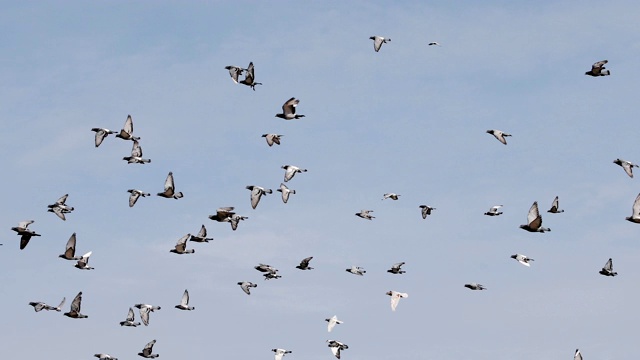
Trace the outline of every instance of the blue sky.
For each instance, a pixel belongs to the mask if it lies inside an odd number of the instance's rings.
[[[6,232],[0,247],[4,346],[0,350],[1,358],[87,359],[100,352],[131,360],[153,338],[161,358],[234,358],[272,359],[272,347],[293,350],[285,359],[333,359],[324,340],[335,339],[350,345],[343,359],[510,359],[571,358],[576,347],[589,359],[630,359],[634,349],[639,270],[633,265],[640,254],[637,225],[625,221],[640,187],[611,161],[618,158],[639,162],[637,108],[640,5],[634,2],[435,2],[173,2],[39,2],[3,3],[0,79],[5,205],[0,210]],[[149,165],[125,164],[132,143],[110,136],[96,150],[91,127],[120,130],[129,113]],[[84,291],[82,310],[89,318],[76,321],[51,312],[34,313],[27,303],[40,300],[55,305],[66,296],[65,312],[77,292]],[[142,302],[161,306],[148,327],[120,328],[130,306]],[[74,231],[79,255],[91,250],[93,271],[81,271],[57,257]],[[168,252],[182,235],[197,232],[203,223],[215,240],[207,244],[188,243],[197,253],[179,256]],[[235,230],[206,218],[220,206],[235,206],[238,213],[250,217]],[[285,163],[308,169],[287,184],[298,193],[284,205],[275,191],[282,181]],[[548,234],[528,233],[519,229],[533,201],[538,201]],[[255,63],[256,90],[231,82],[225,65],[246,66]],[[26,219],[36,220],[30,227],[42,235],[20,252],[19,239],[9,228]],[[74,211],[65,222],[46,212],[46,206],[67,192]],[[289,97],[298,97],[301,120],[285,121],[274,116]],[[185,197],[177,201],[158,197],[169,170]],[[263,186],[275,190],[251,210],[247,185]],[[262,262],[280,269],[281,279],[266,282],[253,267]],[[611,77],[585,77],[592,63],[607,58]],[[138,188],[153,194],[129,209],[127,189]],[[608,279],[597,273],[610,256],[620,276]],[[393,313],[389,306],[389,289],[409,293]],[[193,313],[175,309],[185,288],[190,291]],[[484,131],[496,128],[512,134],[505,147]],[[282,145],[269,148],[261,134],[283,133]],[[376,54],[369,38],[375,34],[392,39]],[[508,257],[518,252],[536,259],[529,269]],[[345,321],[327,335],[325,319],[334,315]],[[312,271],[301,272],[294,267],[306,256],[313,256]],[[247,297],[235,283],[249,280],[259,284]],[[482,214],[495,204],[504,204],[503,215],[491,218]],[[475,293],[462,286],[470,281],[484,284],[489,290]],[[556,194],[565,213],[546,214]],[[407,273],[393,276],[385,271],[401,260]],[[425,221],[419,216],[421,203],[437,208]],[[356,264],[368,272],[361,278],[343,271]],[[353,216],[362,209],[374,209],[372,222]],[[401,194],[400,201],[380,200],[386,191]]]

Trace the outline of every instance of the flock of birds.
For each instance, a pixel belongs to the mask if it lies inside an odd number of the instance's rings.
[[[132,142],[131,154],[122,158],[129,164],[148,164],[152,159],[144,159],[139,137],[134,135],[132,118],[129,114],[121,131],[112,131],[106,128],[91,128],[95,134],[94,147],[99,147],[109,135],[114,134],[116,138]],[[160,306],[141,303],[129,307],[126,318],[118,324],[128,327],[148,326],[151,313],[160,310]],[[249,86],[255,91],[255,87],[262,84],[255,81],[255,69],[252,61],[247,68],[235,66],[226,66],[233,83]],[[66,243],[64,251],[59,257],[66,260],[74,261],[76,268],[83,270],[92,270],[88,263],[93,251],[86,252],[83,256],[76,256],[76,235],[74,232]],[[214,239],[207,237],[207,228],[203,225],[195,236],[189,233],[181,237],[170,252],[181,255],[195,253],[195,249],[187,249],[188,241],[204,243]],[[307,169],[292,165],[283,165],[284,173],[283,181],[276,191],[280,192],[283,203],[287,203],[291,195],[297,193],[285,184],[292,180],[296,174],[307,172]],[[240,222],[249,218],[235,213],[233,207],[220,207],[209,219],[218,222],[228,222],[235,232]],[[523,230],[543,233],[552,230],[542,226],[542,220],[536,200],[529,209],[526,224],[520,225]],[[42,236],[28,227],[35,222],[27,219],[11,229],[20,236],[20,250],[25,249],[32,237]],[[52,204],[48,205],[48,210],[64,221],[74,211],[73,207],[65,204],[69,195],[65,194]],[[291,97],[282,106],[282,112],[274,116],[286,120],[297,120],[306,116],[295,112],[301,100]],[[164,183],[164,190],[156,196],[172,199],[180,199],[185,195],[176,189],[173,172],[169,172]],[[245,187],[250,191],[250,203],[252,208],[256,209],[262,197],[273,193],[272,189],[256,185],[249,185]],[[62,314],[67,317],[77,319],[89,318],[87,314],[81,314],[82,290],[71,301],[69,311]],[[260,263],[255,268],[267,280],[280,279],[279,270],[267,264]],[[37,313],[43,310],[61,312],[67,298],[63,298],[59,305],[53,306],[40,301],[28,302]],[[341,359],[341,352],[349,348],[347,344],[337,340],[327,340],[326,342],[335,358]],[[584,74],[596,77],[610,75],[610,71],[604,68],[607,59],[593,64],[591,70]],[[391,290],[386,292],[390,299],[391,310],[395,312],[401,299],[409,297],[408,293]],[[128,201],[129,207],[133,207],[140,198],[149,197],[150,193],[137,189],[128,189],[129,196]],[[155,339],[146,344],[138,355],[145,358],[155,358],[161,356],[153,351]],[[631,222],[640,223],[640,193],[633,204],[632,215],[625,219]],[[179,304],[175,305],[176,309],[188,311],[196,310],[189,303],[189,292],[185,289]],[[617,158],[614,163],[622,167],[629,177],[633,177],[633,168],[639,165]],[[495,128],[485,131],[507,146],[506,137],[513,136]],[[383,44],[389,43],[391,39],[380,36],[371,36],[375,52],[379,52]],[[263,134],[269,147],[280,144],[283,134]],[[599,272],[603,276],[616,276],[611,257]],[[510,257],[528,268],[534,259],[522,254],[515,254]],[[258,285],[249,281],[237,282],[243,292],[249,295]],[[399,275],[406,273],[402,268],[405,262],[394,263],[387,271],[392,274]],[[301,260],[296,268],[304,271],[314,269],[310,265],[313,256]],[[354,265],[344,270],[354,275],[365,276],[366,270],[361,267]],[[426,219],[436,208],[424,204],[419,206],[422,218]],[[326,319],[328,332],[332,331],[336,325],[344,323],[335,316]],[[504,205],[494,205],[484,215],[496,217],[504,213],[500,210]],[[274,347],[275,360],[280,360],[293,351]],[[548,212],[556,214],[564,212],[559,206],[559,200],[556,195]],[[367,220],[374,220],[373,210],[362,210],[354,215]],[[464,284],[464,287],[473,290],[487,290],[485,286],[475,282]],[[93,355],[101,360],[118,360],[107,353],[97,353]],[[384,193],[382,200],[390,199],[396,201],[402,196],[395,193]],[[577,349],[573,360],[582,360],[581,352]],[[133,307],[137,308],[141,322],[136,322]],[[437,42],[432,42],[427,45],[442,46]],[[244,79],[239,79],[244,73]]]

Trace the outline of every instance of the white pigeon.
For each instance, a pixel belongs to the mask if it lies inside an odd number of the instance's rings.
[[[169,172],[164,185],[164,192],[156,194],[159,196],[167,198],[171,198],[178,199],[183,197],[183,193],[181,192],[175,192],[175,187],[173,173]]]
[[[357,216],[364,219],[371,220],[376,217],[369,214],[374,211],[372,210],[362,210],[359,212],[354,214]]]
[[[363,268],[356,266],[352,266],[351,268],[347,268],[346,271],[351,273],[355,275],[363,276],[366,272]]]
[[[139,322],[135,322],[135,314],[132,308],[129,308],[129,310],[126,318],[125,321],[121,321],[119,325],[124,326],[136,327],[142,324]]]
[[[394,193],[385,193],[382,200],[384,200],[390,198],[393,200],[398,200],[399,196],[401,196],[401,195]]]
[[[300,100],[296,99],[293,97],[288,100],[282,105],[282,113],[275,114],[275,117],[281,118],[287,120],[299,119],[300,118],[305,117],[305,115],[296,114],[296,108],[300,101]]]
[[[495,205],[490,208],[489,211],[484,213],[484,215],[491,216],[498,216],[504,213],[502,212],[497,211],[504,205]]]
[[[560,209],[559,208],[559,198],[557,195],[553,200],[551,208],[546,212],[555,213],[561,213],[565,211]]]
[[[633,167],[638,167],[640,166],[629,161],[621,159],[617,159],[612,162],[622,167],[629,177],[633,178],[633,170],[632,172]]]
[[[227,69],[234,83],[238,84],[238,79],[244,70],[243,68],[236,66],[226,66],[225,69]]]
[[[41,312],[39,311],[45,310],[49,311],[54,310],[61,313],[61,309],[64,304],[66,300],[67,299],[63,297],[63,298],[59,305],[56,307],[51,306],[43,302],[30,302],[29,305],[34,307],[34,311],[37,312]]]
[[[272,349],[272,350],[275,354],[275,360],[282,360],[283,356],[287,354],[293,352],[288,350],[278,348],[276,349]]]
[[[246,282],[246,281],[244,282],[239,282],[236,284],[240,285],[241,289],[248,295],[250,295],[250,288],[254,288],[258,285],[251,282]]]
[[[148,304],[137,304],[133,306],[139,309],[139,314],[142,321],[145,326],[148,326],[149,322],[149,316],[150,312],[154,312],[155,310],[159,310],[162,308],[159,306],[155,306]]]
[[[543,233],[551,230],[552,229],[542,227],[542,219],[539,213],[537,201],[535,201],[532,205],[528,213],[527,220],[527,224],[521,225],[520,224],[520,228],[530,232],[539,232]]]
[[[159,354],[154,354],[152,353],[153,347],[156,342],[155,338],[154,340],[153,340],[147,344],[145,346],[141,352],[137,354],[145,358],[155,358],[159,357]]]
[[[185,288],[185,290],[181,299],[181,300],[180,304],[175,306],[175,308],[182,310],[188,310],[190,311],[195,309],[196,308],[188,305],[189,301],[189,294],[187,290]]]
[[[609,276],[613,276],[611,277],[618,275],[618,273],[613,271],[612,259],[610,257],[609,259],[603,268],[598,272],[602,275]]]
[[[70,306],[70,311],[63,314],[65,316],[72,318],[88,318],[88,316],[80,313],[81,310],[82,292],[79,292],[73,300]]]
[[[59,257],[68,260],[79,260],[82,258],[80,257],[76,257],[75,255],[76,239],[76,233],[73,233],[68,240],[65,247],[65,251],[64,254],[59,255]]]
[[[427,216],[431,214],[433,210],[436,210],[436,208],[430,206],[424,205],[420,205],[419,208],[421,208],[421,214],[423,219],[426,219]]]
[[[495,138],[505,145],[507,145],[507,141],[506,141],[505,137],[512,136],[512,135],[502,132],[503,131],[492,129],[494,130],[487,130],[486,132],[493,135]]]
[[[530,267],[530,261],[534,261],[534,259],[530,258],[525,255],[519,254],[515,254],[510,257],[516,260],[521,264],[525,266]]]
[[[341,355],[341,350],[349,349],[348,345],[336,340],[327,340],[328,346],[331,350],[334,355],[337,359],[340,359]]]
[[[204,225],[202,225],[200,230],[197,235],[191,235],[190,240],[189,238],[190,241],[199,242],[208,242],[215,239],[211,238],[207,238],[207,231]]]
[[[83,255],[82,256],[77,262],[74,266],[75,267],[82,270],[93,270],[94,268],[89,266],[88,263],[90,257],[93,251],[89,251]]]
[[[254,65],[251,61],[247,69],[245,69],[245,79],[239,82],[240,83],[249,86],[255,91],[255,86],[258,85],[262,85],[262,83],[259,83],[255,82],[255,74]]]
[[[399,302],[400,298],[407,298],[409,294],[405,293],[398,292],[391,290],[385,294],[391,296],[391,307],[392,311],[395,311]]]
[[[191,236],[190,232],[180,238],[177,242],[174,248],[170,250],[170,252],[178,254],[190,254],[195,253],[195,249],[191,249],[187,250],[186,247],[187,241]]]
[[[111,356],[111,355],[103,353],[98,353],[100,354],[95,354],[94,357],[96,357],[100,359],[101,360],[119,360],[116,358]]]
[[[134,163],[143,164],[152,162],[150,161],[152,160],[142,158],[143,155],[141,146],[137,140],[133,140],[133,144],[131,152],[131,156],[123,157],[123,160],[126,160],[129,164]]]
[[[402,274],[406,272],[406,271],[401,270],[401,267],[406,263],[404,262],[399,262],[401,263],[397,263],[392,266],[391,269],[387,270],[387,272],[394,274]]]
[[[104,128],[93,128],[90,130],[96,132],[95,137],[95,146],[96,148],[100,146],[100,145],[106,137],[110,134],[114,134],[118,133],[116,131],[112,131],[108,129]]]
[[[330,318],[324,320],[328,322],[327,328],[328,332],[331,332],[335,326],[337,324],[341,324],[344,322],[340,320],[339,320],[336,315],[335,315]]]
[[[386,38],[379,36],[372,36],[368,39],[374,40],[374,48],[375,52],[379,52],[380,49],[383,43],[386,43],[391,41],[391,39],[390,38]]]
[[[253,209],[257,209],[256,208],[262,196],[268,194],[272,194],[272,189],[267,189],[263,187],[252,185],[248,186],[245,188],[251,190],[251,194],[250,197],[251,201],[251,205]]]
[[[288,188],[285,184],[281,183],[280,186],[281,187],[275,191],[281,192],[282,201],[286,204],[288,202],[290,194],[296,194],[296,191]]]
[[[268,133],[270,134],[263,134],[262,137],[265,137],[267,143],[270,148],[274,144],[280,145],[282,135],[283,136],[285,135],[277,134],[272,134]]]
[[[628,217],[624,218],[628,221],[635,223],[640,223],[640,195],[639,193],[635,200],[632,207],[632,215]]]
[[[133,134],[133,123],[131,115],[128,115],[123,128],[117,135],[115,136],[124,140],[132,140],[136,141],[141,139],[138,137],[134,137]]]
[[[133,207],[136,203],[139,197],[146,197],[151,195],[150,193],[146,193],[140,190],[136,189],[130,189],[126,191],[130,193],[129,200],[129,207]]]
[[[284,182],[288,182],[290,180],[294,177],[296,173],[307,172],[307,169],[302,169],[296,166],[290,165],[284,165],[280,168],[285,169]]]

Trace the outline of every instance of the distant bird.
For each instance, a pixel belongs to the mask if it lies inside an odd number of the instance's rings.
[[[290,165],[284,165],[280,168],[285,169],[284,182],[288,182],[290,180],[294,177],[296,173],[307,172],[307,169],[302,169],[296,166]]]
[[[117,135],[115,136],[124,140],[131,140],[135,141],[140,140],[140,137],[134,137],[133,134],[133,123],[131,115],[128,115],[123,128]]]
[[[225,69],[227,69],[234,83],[238,84],[238,79],[244,70],[243,68],[235,66],[226,66]]]
[[[278,279],[282,277],[282,276],[276,273],[273,273],[269,272],[264,274],[263,275],[265,279],[265,280]]]
[[[330,318],[324,320],[328,322],[327,328],[328,332],[331,332],[333,328],[334,328],[336,324],[341,324],[344,322],[340,320],[339,321],[336,315],[335,315]]]
[[[535,201],[529,210],[527,218],[527,224],[523,225],[520,225],[520,228],[530,232],[539,232],[543,233],[547,231],[551,231],[551,229],[542,227],[542,219],[539,213],[537,201]]]
[[[251,61],[247,69],[245,69],[246,73],[245,74],[245,79],[239,82],[242,84],[249,86],[255,91],[255,86],[258,85],[262,85],[262,83],[259,83],[255,82],[254,65]]]
[[[486,290],[486,289],[483,285],[476,283],[468,283],[470,284],[466,284],[463,286],[472,290]]]
[[[224,221],[229,222],[233,231],[237,230],[240,220],[241,221],[248,219],[248,217],[239,215],[237,214],[233,214],[233,215],[225,219]]]
[[[530,258],[525,255],[519,254],[510,255],[512,256],[510,257],[516,260],[521,264],[525,266],[530,267],[530,261],[534,261],[534,259]]]
[[[235,212],[233,212],[234,208],[235,207],[221,207],[216,210],[216,214],[214,215],[209,215],[209,219],[220,222],[225,222],[229,218],[235,214]]]
[[[394,193],[385,193],[382,200],[384,200],[388,198],[391,198],[393,200],[398,200],[399,196],[401,196],[401,195]]]
[[[110,356],[112,355],[101,353],[97,354],[95,354],[94,357],[96,357],[100,359],[101,360],[118,360],[117,358]]]
[[[250,195],[252,209],[253,208],[254,210],[257,206],[262,196],[268,194],[272,194],[272,189],[267,189],[263,187],[252,185],[248,186],[245,188],[251,190],[251,197]]]
[[[503,207],[503,205],[495,205],[490,208],[489,211],[484,213],[484,215],[491,216],[498,216],[500,215],[504,213],[502,212],[498,212],[499,208]]]
[[[624,218],[628,221],[635,223],[640,223],[640,195],[639,193],[635,200],[632,209],[632,215],[628,217]]]
[[[282,201],[286,204],[288,202],[290,194],[296,194],[296,191],[288,188],[285,184],[281,183],[280,186],[281,187],[275,191],[281,192]]]
[[[159,306],[155,306],[148,304],[137,304],[133,306],[139,309],[139,313],[141,320],[145,326],[148,326],[149,322],[149,316],[150,312],[155,312],[155,310],[159,310],[162,308]]]
[[[61,309],[64,304],[66,300],[67,299],[63,297],[62,301],[60,303],[57,307],[54,307],[42,302],[30,302],[29,305],[34,307],[35,312],[39,312],[43,310],[45,310],[49,311],[54,310],[61,313]]]
[[[73,300],[70,306],[70,311],[63,314],[65,316],[72,318],[88,318],[88,316],[80,313],[81,310],[82,292],[79,292]]]
[[[95,137],[95,146],[96,148],[100,146],[100,145],[106,137],[110,134],[114,134],[118,133],[116,131],[112,131],[108,129],[104,128],[93,128],[90,130],[96,132]]]
[[[283,136],[285,135],[277,134],[263,134],[262,137],[265,137],[267,143],[269,147],[273,146],[273,144],[275,144],[280,145],[282,135]]]
[[[124,161],[125,159],[129,164],[134,163],[143,164],[152,162],[150,161],[152,160],[142,158],[143,155],[141,147],[138,141],[137,140],[133,140],[133,144],[131,152],[131,156],[122,157]]]
[[[428,215],[431,215],[432,211],[435,210],[436,210],[436,208],[425,205],[420,205],[419,208],[421,208],[421,214],[423,219],[426,219]]]
[[[401,263],[397,263],[392,266],[391,269],[387,270],[387,272],[394,274],[404,274],[406,271],[401,270],[401,267],[406,263],[404,262],[399,262]]]
[[[124,326],[136,327],[142,324],[139,322],[135,322],[135,315],[133,309],[130,307],[126,318],[125,321],[121,321],[119,325]]]
[[[190,241],[199,242],[208,242],[215,239],[211,238],[207,238],[207,231],[204,225],[202,225],[200,230],[197,235],[191,235],[190,240],[189,238]]]
[[[352,266],[351,268],[347,268],[346,271],[351,273],[355,275],[363,276],[366,272],[363,268],[356,266]]]
[[[276,349],[272,349],[272,350],[275,354],[275,360],[282,360],[283,356],[287,354],[293,352],[288,350],[278,348]]]
[[[390,38],[386,38],[379,36],[372,36],[368,39],[374,40],[374,48],[375,52],[379,52],[380,49],[383,43],[386,43],[391,41],[391,39]]]
[[[342,349],[343,350],[349,349],[348,345],[345,344],[336,340],[327,340],[328,346],[331,350],[334,355],[337,359],[340,359]]]
[[[270,273],[275,273],[279,271],[270,265],[260,263],[259,265],[254,267],[257,270],[261,272]]]
[[[592,69],[584,74],[587,75],[594,77],[602,76],[606,76],[610,75],[610,71],[609,70],[605,70],[605,66],[604,65],[608,63],[608,60],[604,60],[596,62],[592,65]]]
[[[80,257],[76,257],[75,255],[76,239],[76,233],[73,233],[68,240],[65,247],[65,253],[58,256],[66,260],[79,260],[82,258]]]
[[[605,265],[599,272],[601,275],[608,276],[615,276],[619,273],[613,271],[612,259],[610,257],[609,259]]]
[[[376,217],[369,214],[374,211],[372,210],[362,210],[359,212],[354,214],[357,216],[364,219],[371,220]]]
[[[146,197],[151,195],[150,193],[146,193],[140,190],[136,189],[130,189],[126,191],[130,193],[129,200],[129,207],[133,207],[137,201],[139,197]]]
[[[169,172],[164,185],[164,192],[156,194],[159,196],[167,198],[171,198],[178,199],[183,197],[183,193],[181,192],[175,192],[174,178],[172,172]]]
[[[557,195],[553,200],[551,208],[546,212],[553,213],[561,213],[565,211],[560,209],[559,208],[559,198]]]
[[[431,42],[427,44],[430,46],[441,46],[441,44],[437,42]]]
[[[195,307],[191,307],[188,305],[189,301],[189,294],[187,290],[185,288],[185,290],[181,299],[181,300],[180,304],[175,306],[175,308],[182,310],[188,310],[190,311],[195,309]]]
[[[486,133],[492,134],[495,138],[505,145],[507,145],[507,141],[506,141],[505,137],[512,136],[512,135],[505,133],[499,130],[487,130]]]
[[[638,165],[628,161],[621,159],[617,159],[612,162],[622,167],[629,177],[633,178],[633,173],[632,171],[633,167],[639,167]]]
[[[393,291],[389,291],[385,294],[391,296],[391,307],[392,311],[395,311],[401,297],[402,298],[407,298],[409,294],[405,293],[398,292],[391,290]]]
[[[48,212],[52,212],[56,214],[60,219],[65,220],[66,220],[65,214],[71,212],[75,209],[74,208],[65,204],[68,196],[68,194],[65,194],[57,200],[54,204],[48,205]]]
[[[311,270],[314,268],[309,266],[310,261],[313,259],[313,256],[305,258],[304,258],[296,268],[300,269],[301,270]]]
[[[195,249],[191,249],[187,250],[186,245],[187,241],[191,236],[190,232],[180,238],[177,242],[174,249],[171,249],[170,252],[178,254],[190,254],[195,253]]]
[[[159,354],[153,354],[152,351],[153,347],[156,342],[155,338],[154,340],[153,340],[147,344],[145,346],[141,352],[137,354],[145,358],[155,358],[159,357]]]
[[[22,250],[26,247],[30,240],[34,236],[41,236],[41,235],[32,230],[29,230],[28,227],[30,224],[34,223],[34,220],[26,220],[19,223],[17,227],[13,227],[10,229],[14,231],[21,236],[20,243],[20,250]]]
[[[576,349],[574,356],[574,360],[583,360],[583,358],[579,350],[580,349]]]
[[[240,285],[241,289],[248,295],[250,295],[250,288],[254,288],[258,285],[251,282],[246,282],[246,281],[244,282],[239,282],[236,284]]]
[[[82,256],[77,262],[74,266],[75,267],[82,270],[93,270],[94,268],[89,266],[88,263],[90,257],[93,251],[89,251],[83,255]]]
[[[282,112],[275,115],[277,117],[287,120],[299,119],[300,118],[305,117],[305,115],[300,115],[296,114],[296,108],[300,101],[300,100],[296,99],[293,97],[288,100],[282,105]]]

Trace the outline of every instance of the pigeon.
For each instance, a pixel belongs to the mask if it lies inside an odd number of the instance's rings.
[[[257,270],[261,272],[270,273],[277,273],[275,272],[279,271],[270,265],[260,263],[259,265],[254,267]]]
[[[592,65],[592,69],[589,71],[585,72],[585,75],[588,75],[594,77],[602,76],[606,76],[610,75],[610,71],[605,69],[604,65],[608,63],[608,60],[604,60],[596,62]]]
[[[507,145],[507,141],[506,141],[505,137],[509,136],[513,136],[512,135],[505,133],[499,130],[487,130],[486,133],[492,134],[495,138],[505,145]]]
[[[255,86],[258,85],[262,85],[262,83],[259,83],[255,82],[254,66],[252,61],[250,63],[247,69],[245,69],[246,73],[245,74],[245,79],[239,82],[242,84],[249,86],[255,91]]]
[[[425,219],[426,219],[428,215],[431,215],[432,211],[437,209],[426,205],[420,205],[419,208],[423,209],[421,210],[422,218]]]
[[[392,266],[391,269],[387,270],[387,272],[394,274],[404,274],[406,271],[401,270],[401,267],[406,263],[404,262],[399,262],[401,263],[397,263]]]
[[[136,189],[130,189],[126,191],[130,193],[129,200],[129,207],[133,207],[137,201],[139,197],[146,197],[151,195],[150,193],[146,193],[140,190]]]
[[[275,114],[275,117],[281,118],[287,120],[299,119],[306,116],[304,115],[300,115],[296,114],[296,108],[300,101],[300,100],[296,99],[293,97],[288,100],[282,105],[282,113]]]
[[[59,207],[55,207],[47,210],[49,212],[51,212],[55,214],[61,219],[65,222],[66,218],[65,214],[72,212]]]
[[[123,128],[117,135],[115,136],[124,140],[131,140],[135,141],[140,140],[140,137],[134,137],[133,134],[133,124],[131,115],[128,115]]]
[[[238,79],[239,77],[245,69],[235,66],[226,66],[225,69],[227,69],[234,83],[238,84]]]
[[[520,225],[520,228],[530,232],[539,232],[543,233],[547,231],[551,231],[551,229],[542,227],[542,219],[539,213],[537,201],[535,201],[529,210],[527,218],[528,223],[524,225]]]
[[[200,230],[197,235],[191,235],[191,236],[189,240],[191,241],[198,242],[208,242],[215,239],[211,238],[207,238],[207,231],[204,225],[202,225]]]
[[[357,266],[353,266],[350,268],[346,269],[346,271],[351,273],[355,275],[363,276],[366,272],[363,268]]]
[[[510,257],[516,260],[521,264],[525,266],[530,267],[530,261],[534,261],[534,259],[530,258],[525,255],[519,254],[510,255],[512,256]]]
[[[485,288],[483,285],[476,283],[468,283],[470,284],[466,284],[463,286],[472,290],[486,290],[486,286]]]
[[[248,219],[248,217],[239,215],[237,214],[233,214],[233,215],[225,219],[224,221],[229,222],[233,231],[237,230],[238,225],[240,221]]]
[[[176,244],[174,249],[171,249],[170,252],[178,254],[190,254],[195,253],[195,249],[191,249],[187,250],[186,245],[187,241],[191,236],[190,232],[179,239]]]
[[[632,209],[632,214],[631,216],[624,218],[628,221],[635,223],[640,223],[640,195],[639,193],[635,200]]]
[[[287,354],[293,352],[288,350],[278,348],[276,349],[272,349],[272,350],[275,354],[275,360],[282,360],[283,356]]]
[[[244,282],[239,282],[236,284],[240,285],[241,289],[248,295],[250,295],[250,288],[253,287],[254,289],[258,285],[251,282],[246,282],[246,281]]]
[[[64,254],[59,255],[59,257],[68,260],[79,260],[82,258],[80,257],[76,257],[75,255],[76,239],[76,233],[73,233],[70,237],[66,244]]]
[[[190,311],[195,309],[195,307],[192,307],[188,306],[189,300],[189,294],[187,290],[185,288],[185,290],[181,299],[181,300],[180,304],[175,306],[175,308],[182,310],[188,310]]]
[[[583,358],[579,350],[580,349],[576,349],[574,356],[574,360],[583,360]]]
[[[282,277],[283,276],[276,274],[278,273],[265,273],[263,275],[265,279],[265,280],[278,279]]]
[[[266,189],[262,187],[253,185],[250,185],[245,188],[251,190],[251,205],[253,209],[257,209],[256,208],[262,196],[268,194],[272,194],[272,189]]]
[[[79,269],[84,270],[92,270],[95,268],[88,266],[89,257],[91,256],[92,252],[93,251],[89,251],[80,258],[74,266]]]
[[[294,177],[296,173],[307,172],[307,169],[302,169],[296,166],[290,165],[284,165],[280,168],[285,169],[284,182],[288,182],[290,180]]]
[[[369,214],[374,211],[372,210],[362,210],[359,212],[354,214],[357,216],[364,219],[371,220],[376,217]]]
[[[638,165],[622,159],[617,159],[612,162],[622,167],[629,177],[633,178],[633,173],[632,171],[633,167],[639,167]]]
[[[288,201],[290,194],[296,194],[296,191],[288,188],[285,184],[281,183],[280,186],[281,187],[275,191],[281,192],[282,201],[286,204]]]
[[[344,322],[340,320],[339,321],[336,315],[335,315],[330,318],[324,320],[328,322],[327,328],[328,332],[331,332],[333,328],[334,328],[336,324],[341,324]]]
[[[384,200],[388,198],[391,198],[393,200],[398,200],[399,196],[401,196],[401,195],[393,193],[385,193],[382,200]]]
[[[65,316],[72,318],[88,318],[88,316],[80,313],[81,310],[82,292],[79,292],[73,300],[70,306],[70,311],[63,314]]]
[[[96,132],[95,137],[95,146],[96,148],[100,146],[100,145],[106,137],[110,134],[114,134],[118,133],[116,131],[112,131],[108,129],[104,128],[93,128],[90,130]]]
[[[313,256],[305,258],[304,258],[296,268],[300,269],[301,270],[311,270],[314,268],[309,266],[309,262],[313,259]]]
[[[503,207],[503,205],[495,205],[490,208],[489,211],[484,213],[484,215],[491,216],[498,216],[500,215],[504,213],[502,212],[498,212],[499,208]]]
[[[553,200],[551,208],[546,212],[553,213],[561,213],[565,211],[560,209],[559,208],[559,199],[557,195]]]
[[[66,220],[65,214],[71,212],[75,209],[74,208],[66,205],[65,203],[68,196],[68,194],[65,194],[57,200],[54,204],[48,205],[48,212],[52,212],[57,215],[60,219],[65,220]]]
[[[267,143],[269,147],[273,146],[273,144],[275,144],[280,145],[281,137],[285,135],[275,134],[263,134],[262,137],[265,137]]]
[[[136,327],[142,324],[139,322],[135,322],[135,315],[133,309],[130,307],[126,318],[125,321],[121,321],[119,325],[124,326]]]
[[[615,276],[619,273],[613,271],[612,259],[610,257],[609,259],[605,265],[599,272],[601,275],[608,276]]]
[[[138,141],[137,140],[133,140],[133,144],[131,152],[131,156],[123,157],[123,160],[127,160],[128,164],[135,163],[141,164],[150,163],[151,161],[150,159],[146,159],[142,158],[143,155],[141,147]]]
[[[372,36],[368,39],[374,40],[374,48],[375,52],[379,52],[380,49],[383,43],[386,43],[391,41],[391,39],[390,38],[386,38],[379,36]]]
[[[183,197],[183,193],[181,192],[175,192],[175,188],[173,174],[172,172],[169,172],[164,185],[164,192],[156,194],[159,196],[167,198],[171,198],[178,199]]]
[[[348,345],[345,344],[336,340],[327,340],[328,346],[331,350],[334,355],[337,359],[340,359],[341,351],[341,350],[345,350],[348,349]]]
[[[34,222],[34,220],[27,220],[19,223],[17,227],[13,227],[10,229],[14,231],[21,236],[20,243],[20,250],[23,250],[28,244],[32,236],[42,236],[34,231],[28,229],[28,226]]]
[[[61,308],[64,304],[66,300],[67,299],[63,297],[62,301],[60,303],[57,307],[54,307],[42,302],[30,302],[29,305],[34,307],[35,312],[39,312],[43,310],[48,310],[46,311],[54,310],[58,312],[61,312]]]
[[[148,326],[149,322],[149,316],[150,312],[154,312],[155,310],[159,310],[162,308],[159,306],[155,306],[147,304],[137,304],[133,306],[139,309],[139,314],[142,321],[145,326]]]
[[[147,344],[145,346],[141,352],[137,354],[145,358],[155,358],[159,357],[159,354],[152,354],[152,350],[154,345],[156,342],[155,338],[154,340],[153,340]]]
[[[115,358],[108,354],[100,353],[99,354],[95,354],[94,357],[96,357],[100,359],[101,360],[117,360],[119,359]]]
[[[398,292],[391,290],[393,291],[389,291],[385,294],[391,296],[391,307],[392,311],[395,311],[401,297],[402,298],[407,298],[409,294],[405,293],[402,293]]]
[[[428,43],[428,46],[441,46],[441,44],[437,42],[432,42]]]
[[[220,222],[223,222],[228,221],[227,219],[234,215],[234,211],[233,213],[234,207],[221,207],[216,210],[216,214],[214,215],[209,215],[209,219]]]

